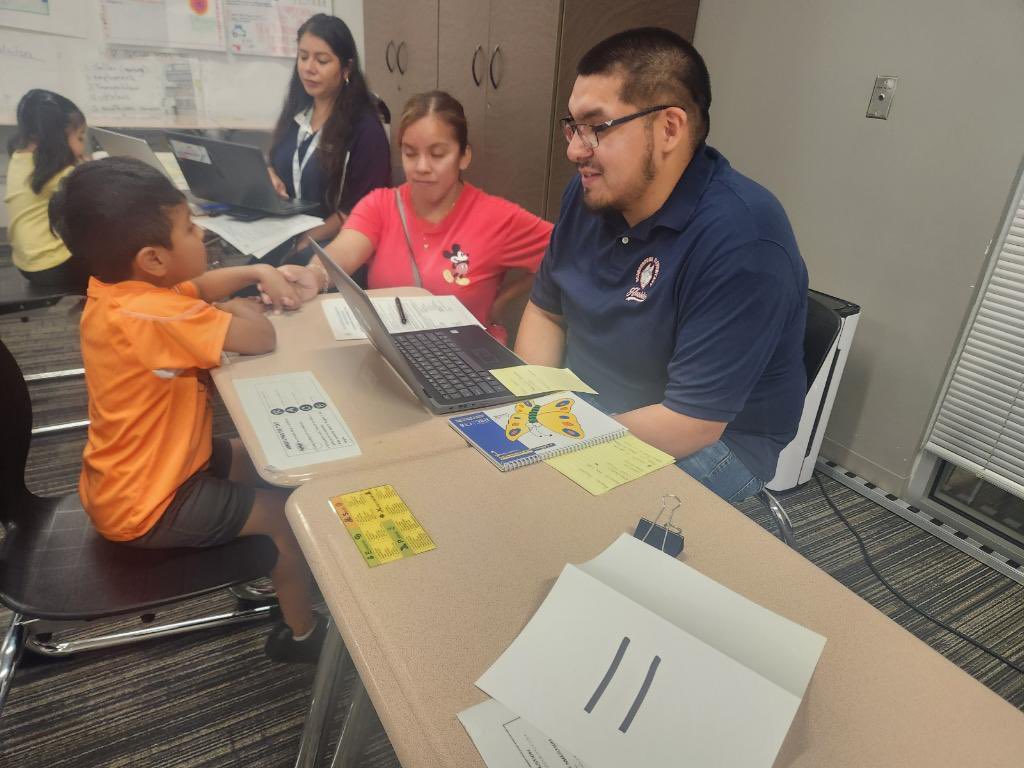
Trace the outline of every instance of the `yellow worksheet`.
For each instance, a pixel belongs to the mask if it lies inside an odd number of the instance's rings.
[[[331,506],[339,517],[368,566],[373,567],[416,555],[436,548],[435,544],[391,485],[383,485],[330,498]]]
[[[489,372],[514,394],[518,396],[527,396],[554,391],[570,391],[597,394],[596,390],[590,387],[568,368],[556,368],[534,365],[523,365],[492,370]]]
[[[627,435],[620,438],[546,460],[547,463],[592,494],[599,495],[613,488],[636,479],[675,462],[673,457],[631,435]]]

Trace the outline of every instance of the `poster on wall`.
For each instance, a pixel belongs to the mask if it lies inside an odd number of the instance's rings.
[[[0,26],[64,36],[76,37],[85,38],[85,13],[88,7],[80,0],[0,0]]]
[[[231,52],[244,55],[258,55],[293,58],[296,54],[296,34],[299,27],[311,16],[317,13],[331,13],[330,0],[307,0],[296,2],[284,0],[225,0],[227,27],[228,47]]]
[[[221,0],[100,0],[105,38],[110,45],[140,46],[167,49],[182,49],[224,51],[224,20]]]

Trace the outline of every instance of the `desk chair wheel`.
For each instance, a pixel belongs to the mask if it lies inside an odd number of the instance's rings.
[[[792,549],[799,551],[793,530],[791,519],[783,506],[774,495],[767,490],[762,490],[759,495],[762,501],[767,507],[771,513],[774,519],[779,532],[780,538]]]

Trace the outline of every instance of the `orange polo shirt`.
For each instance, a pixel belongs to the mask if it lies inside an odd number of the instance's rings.
[[[207,465],[212,451],[212,411],[209,401],[209,375],[206,370],[218,366],[231,315],[198,298],[196,286],[190,281],[169,289],[134,280],[108,285],[91,277],[80,327],[90,422],[79,487],[84,507],[102,536],[119,541],[135,539],[147,532],[159,519],[184,481]]]

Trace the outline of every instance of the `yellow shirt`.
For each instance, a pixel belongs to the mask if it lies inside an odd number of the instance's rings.
[[[35,272],[56,267],[70,258],[70,252],[61,240],[51,232],[48,214],[48,205],[60,182],[74,167],[69,166],[55,174],[43,187],[38,195],[33,191],[30,184],[34,166],[32,151],[16,151],[11,156],[8,167],[5,197],[9,220],[8,227],[8,238],[12,247],[12,256],[15,266],[26,272]]]

